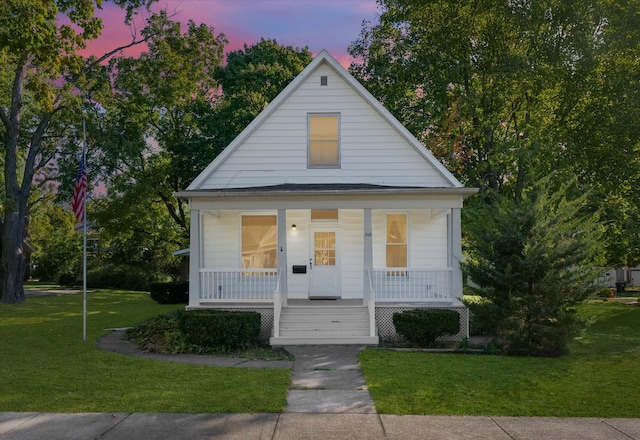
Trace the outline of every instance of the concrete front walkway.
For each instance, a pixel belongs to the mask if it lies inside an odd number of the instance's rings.
[[[288,394],[285,412],[292,413],[310,413],[375,414],[375,407],[361,372],[358,360],[358,354],[364,347],[345,345],[312,345],[310,346],[287,346],[286,350],[295,356],[292,374],[292,381]]]

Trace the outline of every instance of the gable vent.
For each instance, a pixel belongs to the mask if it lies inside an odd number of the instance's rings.
[[[321,76],[320,79],[320,85],[323,86],[327,86],[328,82],[328,77],[326,76]]]

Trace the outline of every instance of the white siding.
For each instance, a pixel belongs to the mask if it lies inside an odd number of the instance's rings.
[[[425,210],[409,210],[409,263],[411,267],[422,268],[447,267],[447,254],[448,250],[447,241],[447,216],[442,216],[432,219],[429,211]]]
[[[385,219],[386,211],[377,209],[373,209],[372,212],[372,234],[373,256],[373,264],[374,268],[382,268],[386,266],[385,234]]]
[[[217,211],[214,213],[208,213],[204,212],[202,216],[202,267],[212,269],[219,269],[238,268],[240,263],[240,235],[239,226],[240,222],[239,213],[235,211]]]
[[[342,293],[342,298],[346,299],[363,298],[363,282],[364,270],[363,259],[364,237],[363,221],[364,217],[363,210],[340,210],[341,235],[342,239],[341,245],[342,259],[341,257]]]
[[[431,218],[431,210],[388,211],[384,210],[372,210],[373,248],[373,262],[374,268],[384,268],[386,264],[385,218],[387,213],[396,213],[403,212],[408,214],[408,266],[414,268],[437,268],[447,267],[447,254],[448,250],[447,239],[447,217],[442,215]]]
[[[289,298],[308,298],[308,274],[292,274],[292,265],[306,265],[308,270],[310,251],[309,223],[310,213],[308,210],[287,210],[287,239],[288,283]],[[290,226],[296,224],[296,229],[294,232]]]
[[[261,186],[289,183],[363,183],[396,186],[446,187],[450,185],[417,151],[352,88],[326,64],[322,65],[302,83],[220,166],[202,185],[201,189]],[[341,116],[340,154],[341,160],[341,169],[307,169],[307,114],[314,112],[338,112]],[[320,86],[321,75],[328,75],[328,86]]]

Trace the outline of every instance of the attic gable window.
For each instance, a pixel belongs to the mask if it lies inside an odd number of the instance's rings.
[[[339,133],[340,119],[339,114],[308,114],[308,168],[340,168],[340,157],[339,150],[340,138]]]

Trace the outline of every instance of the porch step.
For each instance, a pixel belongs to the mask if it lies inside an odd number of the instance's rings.
[[[270,342],[271,346],[305,345],[379,345],[379,337],[342,337],[338,338],[322,337],[312,337],[308,336],[298,337],[281,337],[277,338],[270,338]]]
[[[369,316],[367,307],[361,304],[343,304],[335,303],[335,305],[316,304],[302,305],[292,305],[283,307],[280,322],[280,337],[271,337],[271,345],[289,345],[332,344],[336,345],[355,344],[378,345],[378,336],[371,337],[369,331]]]

